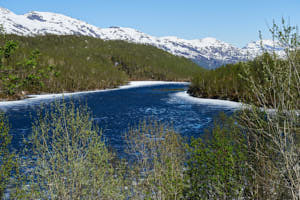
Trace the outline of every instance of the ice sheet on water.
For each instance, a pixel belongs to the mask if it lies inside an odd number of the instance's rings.
[[[240,109],[243,105],[242,103],[225,100],[212,99],[198,98],[190,96],[185,90],[184,92],[180,92],[173,94],[171,94],[171,98],[169,101],[169,103],[179,103],[184,104],[188,103],[203,104],[210,106],[214,106],[214,107],[218,106],[223,107],[235,109]]]

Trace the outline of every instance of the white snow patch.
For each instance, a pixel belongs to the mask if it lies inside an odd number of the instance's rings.
[[[119,89],[125,89],[130,88],[143,87],[148,86],[161,85],[176,84],[180,84],[187,85],[190,83],[188,82],[176,82],[160,81],[130,81],[128,85],[120,86]]]
[[[192,103],[201,104],[217,106],[227,107],[229,108],[238,109],[242,108],[243,104],[242,103],[225,100],[211,99],[202,98],[194,97],[190,96],[185,90],[184,92],[180,92],[173,94],[177,97],[185,100]]]

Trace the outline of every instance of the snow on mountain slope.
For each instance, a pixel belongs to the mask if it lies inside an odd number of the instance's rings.
[[[99,28],[79,20],[60,14],[45,12],[32,12],[22,15],[17,15],[6,9],[0,7],[0,21],[6,33],[28,36],[51,34],[60,35],[82,35],[100,38],[106,40],[124,40],[130,42],[152,45],[175,55],[182,56],[191,59],[198,64],[207,68],[215,68],[224,64],[252,59],[256,56],[262,53],[260,42],[252,42],[243,48],[238,48],[214,38],[206,38],[194,40],[187,40],[174,37],[157,37],[151,36],[131,28],[114,27],[106,28]],[[273,45],[273,42],[269,40],[264,40],[263,44],[266,50],[271,51],[275,50],[279,55],[283,55],[283,50],[277,44]]]
[[[47,34],[68,35],[74,35],[72,34],[81,35],[85,35],[95,37],[99,37],[101,33],[100,29],[95,26],[90,25],[86,23],[63,15],[59,14],[44,12],[31,12],[24,15],[17,15],[4,8],[0,8],[0,24],[2,24],[4,29],[6,33],[22,35],[43,35]]]
[[[250,57],[251,59],[261,54],[262,54],[264,48],[264,51],[271,52],[275,51],[280,57],[284,57],[284,53],[283,49],[278,42],[274,42],[273,40],[262,40],[260,41],[254,41],[249,43],[244,47],[242,49],[243,53],[246,54],[250,55]],[[263,50],[262,48],[263,45]]]

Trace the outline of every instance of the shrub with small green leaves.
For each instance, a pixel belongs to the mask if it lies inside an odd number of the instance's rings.
[[[216,122],[212,131],[208,132],[208,139],[204,140],[200,138],[192,139],[191,144],[189,148],[190,156],[188,163],[187,173],[189,177],[189,182],[190,188],[187,189],[186,196],[189,199],[238,199],[243,196],[243,193],[246,192],[245,185],[247,181],[247,170],[246,163],[247,155],[245,146],[245,139],[239,127],[235,124],[235,120],[232,118],[228,118],[226,115],[222,114]]]
[[[16,160],[15,162],[16,155],[9,150],[9,146],[11,143],[12,137],[9,133],[9,128],[8,121],[2,113],[0,113],[0,198],[3,198],[4,196],[5,191],[7,187],[10,182],[10,179],[12,175],[12,171],[15,169],[16,165]]]
[[[175,200],[183,198],[183,191],[185,186],[184,169],[184,164],[186,160],[185,146],[184,139],[170,127],[164,124],[152,120],[146,121],[140,123],[137,128],[132,128],[127,134],[128,147],[130,155],[134,156],[134,161],[130,169],[131,178],[129,179],[130,187],[129,187],[132,192],[129,196],[133,199],[145,199],[168,200]]]
[[[27,159],[26,166],[32,169],[26,173],[27,181],[29,186],[24,188],[23,197],[25,193],[28,199],[60,199],[64,200],[89,199],[124,199],[122,192],[122,177],[117,171],[120,167],[113,164],[114,155],[109,152],[102,137],[101,131],[93,124],[93,120],[91,115],[87,108],[82,106],[76,108],[74,104],[60,103],[57,102],[51,106],[50,111],[41,109],[38,115],[38,119],[34,124],[29,142],[28,154],[31,155],[31,159]]]

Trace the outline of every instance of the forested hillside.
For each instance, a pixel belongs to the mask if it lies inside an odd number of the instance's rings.
[[[149,80],[182,81],[189,81],[193,74],[200,73],[204,70],[186,58],[175,56],[152,46],[138,44],[134,44],[122,41],[106,41],[94,38],[82,36],[56,36],[52,35],[32,37],[24,37],[12,35],[2,36],[1,47],[1,92],[2,99],[11,96],[22,98],[23,93],[31,93],[73,91],[99,89],[115,87],[125,83],[130,80]]]
[[[202,73],[198,73],[192,80],[191,85],[189,89],[189,93],[193,96],[206,98],[223,99],[238,101],[249,102],[259,104],[259,100],[254,92],[254,88],[249,86],[249,82],[254,82],[267,90],[271,87],[271,80],[276,78],[269,75],[268,76],[269,70],[276,71],[276,73],[286,73],[284,69],[279,66],[283,66],[287,65],[288,60],[279,59],[272,55],[265,53],[252,61],[236,63],[237,64],[228,64],[219,68],[212,70],[206,71]],[[270,95],[265,97],[269,104],[274,104],[276,100],[273,95]],[[293,51],[294,56],[299,63],[300,61],[299,51],[296,55]],[[296,95],[296,88],[292,88],[295,84],[291,83],[291,91],[292,90]],[[264,68],[267,64],[271,69]],[[299,96],[295,96],[295,98],[299,98]],[[290,81],[296,81],[295,79]]]

